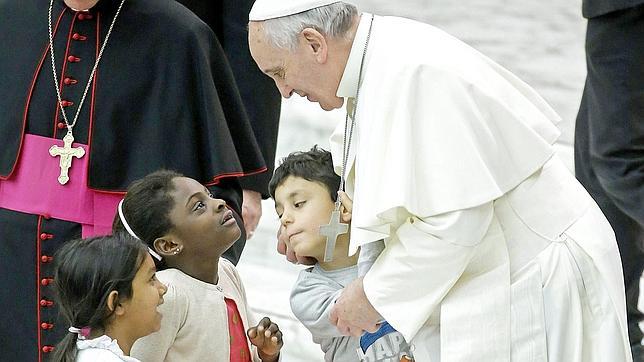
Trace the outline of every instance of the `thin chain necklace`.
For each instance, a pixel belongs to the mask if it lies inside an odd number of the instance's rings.
[[[345,119],[345,123],[343,141],[343,154],[342,167],[341,182],[339,187],[339,191],[344,191],[345,187],[347,174],[346,171],[346,166],[348,162],[349,153],[351,146],[352,137],[355,123],[355,118],[360,91],[363,69],[373,24],[374,16],[372,15],[366,41],[363,49],[357,85],[356,95],[353,102],[353,106],[351,110],[347,109]],[[339,210],[339,201],[337,201],[336,206]]]
[[[353,106],[351,110],[347,109],[344,132],[343,145],[343,154],[341,180],[339,190],[343,192],[346,180],[346,167],[348,159],[355,122],[355,116],[357,107],[357,103],[360,91],[360,86],[367,49],[371,34],[373,24],[374,16],[372,16],[366,41],[364,47],[361,61],[356,94]],[[341,202],[339,196],[335,203],[335,207],[331,214],[329,224],[320,226],[320,234],[326,237],[326,241],[324,258],[324,262],[331,262],[333,259],[337,237],[348,232],[348,225],[340,221],[340,210]]]
[[[72,122],[70,123],[62,103],[63,103],[57,75],[55,67],[55,62],[53,38],[52,25],[52,12],[54,0],[51,0],[48,13],[48,28],[50,53],[52,66],[52,70],[58,103],[57,106],[61,111],[65,123],[67,128],[67,133],[63,140],[65,146],[61,147],[55,145],[50,148],[49,152],[51,156],[55,157],[60,156],[60,165],[61,171],[58,180],[61,185],[66,184],[69,180],[68,171],[71,166],[72,157],[80,158],[84,156],[85,151],[80,147],[74,149],[71,146],[74,140],[73,133],[73,129],[78,119],[84,102],[105,48],[107,44],[117,18],[126,0],[122,0],[111,23],[92,70],[80,101],[78,105],[76,113]]]

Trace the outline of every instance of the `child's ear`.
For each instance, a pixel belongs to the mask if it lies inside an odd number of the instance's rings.
[[[154,241],[153,245],[155,250],[163,257],[165,257],[173,255],[177,255],[183,250],[183,246],[180,242],[176,242],[169,237],[165,236],[164,237],[158,238]]]
[[[107,303],[107,309],[111,312],[112,312],[116,315],[121,315],[124,313],[124,309],[122,305],[121,305],[119,301],[118,292],[116,291],[111,291],[108,296],[106,303]]]

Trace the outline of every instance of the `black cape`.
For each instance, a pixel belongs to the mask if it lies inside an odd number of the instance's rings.
[[[94,85],[89,91],[74,132],[76,142],[90,144],[88,185],[94,190],[124,191],[131,182],[159,168],[174,169],[205,184],[215,184],[224,178],[264,172],[266,168],[245,112],[231,72],[223,51],[212,30],[184,7],[171,0],[130,0],[125,2],[98,68]],[[65,131],[56,128],[56,100],[49,54],[44,52],[48,46],[46,0],[1,0],[0,5],[0,43],[4,49],[0,54],[0,139],[4,146],[0,158],[0,178],[10,178],[17,159],[24,132],[49,137],[63,138]],[[92,10],[96,18],[71,24],[74,12],[65,7],[62,0],[54,0],[53,28],[60,17],[54,42],[58,76],[65,62],[65,76],[73,77],[79,83],[62,87],[62,98],[74,101],[73,105],[66,108],[71,122],[98,51],[96,33],[97,27],[101,44],[120,1],[102,0]],[[87,37],[85,41],[69,40],[74,32]],[[71,54],[82,60],[73,64],[65,58]]]
[[[220,42],[229,61],[254,133],[267,167],[268,172],[242,177],[240,182],[243,189],[250,189],[261,193],[265,199],[269,197],[268,184],[274,170],[276,149],[278,134],[281,103],[281,96],[272,79],[260,71],[251,56],[248,44],[248,15],[255,0],[178,0],[208,24],[215,33]]]

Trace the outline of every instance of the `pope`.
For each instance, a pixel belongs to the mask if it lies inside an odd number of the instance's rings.
[[[272,78],[284,98],[297,94],[329,110],[347,106],[347,118],[330,137],[334,160],[341,165],[346,156],[346,172],[337,166],[337,174],[346,175],[346,192],[354,200],[349,253],[355,253],[360,246],[384,238],[386,246],[369,272],[343,290],[330,318],[344,334],[358,335],[376,329],[379,321],[385,319],[412,344],[418,361],[630,361],[621,263],[613,231],[596,204],[556,155],[552,145],[560,134],[557,124],[561,119],[532,88],[482,54],[434,26],[402,18],[359,13],[354,5],[332,0],[257,0],[249,15],[249,47],[258,67]]]

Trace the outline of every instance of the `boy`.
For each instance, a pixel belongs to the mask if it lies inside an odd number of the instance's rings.
[[[360,338],[343,336],[329,320],[329,314],[336,300],[345,286],[368,270],[384,247],[383,241],[365,245],[359,255],[348,256],[349,234],[342,234],[337,238],[332,261],[324,262],[326,238],[319,233],[321,225],[328,224],[338,196],[340,177],[334,172],[331,153],[315,146],[310,151],[292,153],[283,159],[270,180],[269,191],[275,202],[275,209],[281,221],[281,236],[287,240],[298,257],[316,259],[315,266],[302,270],[292,290],[290,303],[294,314],[312,334],[314,343],[318,343],[325,354],[325,361],[345,362],[366,361],[412,361],[410,347],[399,333],[384,321],[378,332],[364,335]],[[341,221],[346,223],[351,220],[351,200],[341,192]]]

